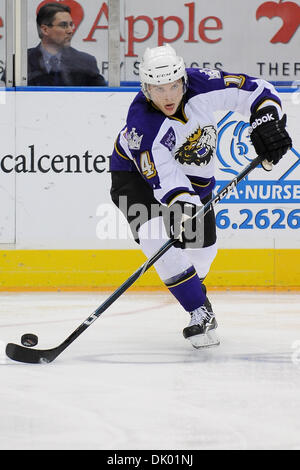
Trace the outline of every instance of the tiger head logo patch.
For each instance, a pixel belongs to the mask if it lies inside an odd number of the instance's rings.
[[[183,144],[176,150],[175,155],[175,160],[178,160],[179,163],[184,164],[202,166],[206,166],[210,162],[216,148],[217,138],[217,133],[216,129],[212,126],[204,126],[202,130],[199,126],[199,128],[189,136]]]

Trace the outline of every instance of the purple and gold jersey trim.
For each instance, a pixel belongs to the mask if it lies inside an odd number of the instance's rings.
[[[195,176],[188,176],[193,188],[198,196],[202,199],[204,198],[212,192],[215,186],[216,182],[215,178],[213,177],[208,179]]]
[[[188,194],[192,196],[196,196],[198,194],[194,191],[192,191],[187,187],[178,187],[173,189],[166,194],[164,196],[161,200],[162,203],[168,205],[166,206],[170,206],[173,202],[175,199],[184,194]]]
[[[113,151],[110,160],[110,171],[132,171],[136,172],[138,171],[133,161],[127,156],[125,152],[122,148],[119,141],[120,137],[119,133],[118,137],[115,142]]]

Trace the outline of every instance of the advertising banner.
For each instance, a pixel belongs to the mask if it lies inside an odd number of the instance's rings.
[[[6,173],[0,166],[0,247],[4,244],[11,244],[15,243],[15,233],[16,229],[15,225],[16,207],[15,191],[16,173],[14,172]],[[8,155],[15,156],[15,127],[16,123],[15,116],[15,92],[7,93],[0,90],[0,124],[1,146],[1,162],[4,155]]]
[[[15,217],[11,217],[11,225],[16,219],[16,249],[138,249],[129,232],[126,221],[112,203],[110,197],[109,159],[118,133],[125,123],[128,107],[136,92],[101,92],[16,92],[16,142],[10,132],[3,132],[0,160],[2,189],[12,205],[13,201],[14,177],[16,181],[15,205],[16,209]],[[293,140],[293,148],[270,173],[258,168],[215,208],[220,248],[300,248],[300,132],[298,124],[299,110],[299,95],[295,93],[281,93],[283,106],[288,118],[288,128]],[[248,118],[231,112],[226,114],[218,112],[217,119],[219,135],[216,158],[217,192],[256,156],[248,136]],[[14,116],[14,102],[10,99],[2,107],[3,115]],[[1,205],[2,222],[5,218],[6,205]]]
[[[300,6],[298,0],[287,1],[281,0],[266,1],[262,0],[232,0],[225,2],[221,0],[202,1],[168,0],[151,0],[120,0],[121,50],[121,80],[138,81],[138,63],[146,47],[152,47],[168,43],[174,46],[179,54],[183,56],[188,67],[219,68],[234,73],[240,72],[274,81],[294,81],[300,78],[300,60],[299,55],[300,33]],[[65,0],[61,2],[71,6],[76,27],[73,38],[72,46],[95,56],[101,73],[108,79],[108,2],[73,0]],[[39,43],[35,21],[37,8],[47,1],[28,0],[28,46],[33,47]]]
[[[293,148],[289,151],[288,156],[284,158],[269,173],[258,167],[216,208],[216,218],[221,246],[225,248],[293,248],[300,248],[300,150],[299,141],[300,133],[293,118],[298,114],[296,100],[296,95],[287,94],[282,96],[283,106],[289,116],[288,121],[289,130],[293,138]],[[216,192],[220,189],[250,161],[256,156],[248,136],[249,123],[245,117],[230,112],[219,119],[218,124],[219,137],[217,151],[217,181]]]
[[[6,58],[6,9],[5,0],[0,0],[0,87],[1,85],[1,78],[5,68]]]

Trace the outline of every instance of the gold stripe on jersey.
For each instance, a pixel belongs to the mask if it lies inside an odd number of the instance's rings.
[[[173,201],[179,197],[180,196],[184,194],[188,194],[190,196],[197,196],[197,194],[191,194],[191,192],[185,191],[177,193],[176,193],[172,199],[168,202],[167,207],[170,207]]]
[[[270,101],[274,103],[280,107],[281,108],[282,108],[281,104],[277,101],[271,98],[266,98],[266,99],[259,103],[260,104],[256,107],[255,111],[258,111],[264,104],[265,103]]]
[[[211,183],[211,181],[208,181],[210,182],[204,184],[196,183],[191,181],[192,186],[197,186],[203,188],[208,187]]]
[[[182,100],[181,105],[182,106],[179,106],[174,115],[169,116],[165,116],[168,117],[170,119],[176,120],[182,123],[182,124],[186,124],[188,121],[188,119],[184,111],[184,104]],[[151,100],[151,105],[158,111],[163,112],[154,104]]]
[[[246,79],[245,76],[241,75],[224,75],[224,80],[226,88],[227,87],[230,85],[234,85],[238,87],[238,88],[242,88],[242,87],[244,84]]]
[[[122,154],[118,148],[117,140],[116,139],[114,146],[115,149],[118,155],[127,160],[130,160],[128,156],[127,158],[127,156]]]
[[[185,113],[184,109],[184,105],[183,100],[180,107],[180,109],[178,108],[175,114],[171,116],[167,116],[171,119],[176,120],[182,123],[182,124],[186,124],[188,121],[188,119]]]

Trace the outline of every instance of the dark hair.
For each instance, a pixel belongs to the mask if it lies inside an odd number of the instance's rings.
[[[48,3],[42,6],[39,11],[38,11],[36,20],[37,24],[38,32],[40,39],[42,36],[42,34],[40,29],[41,25],[45,24],[46,25],[51,25],[54,18],[57,13],[62,12],[66,12],[71,14],[71,10],[69,6],[62,4],[63,3],[51,2],[53,3]]]

